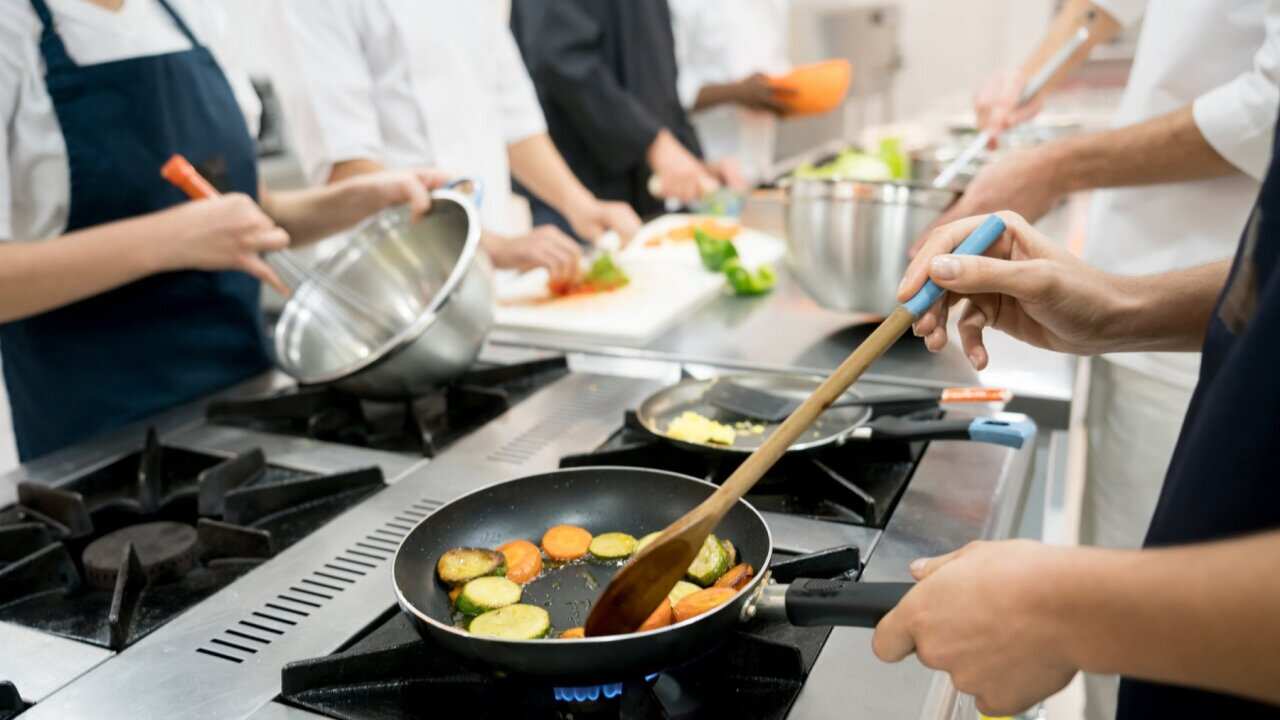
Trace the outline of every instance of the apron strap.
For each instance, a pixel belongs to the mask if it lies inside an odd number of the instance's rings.
[[[42,25],[42,30],[40,40],[40,50],[46,65],[46,69],[56,67],[74,67],[75,64],[68,53],[65,46],[56,30],[52,14],[45,0],[30,0],[33,9]]]
[[[194,49],[201,47],[201,44],[196,38],[194,34],[177,11],[171,6],[167,0],[158,0],[159,4],[163,7],[173,20],[180,31],[191,43]]]

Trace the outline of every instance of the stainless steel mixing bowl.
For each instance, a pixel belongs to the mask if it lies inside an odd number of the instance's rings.
[[[800,283],[822,306],[839,311],[889,314],[896,305],[896,290],[907,265],[907,250],[920,235],[959,196],[957,191],[889,182],[789,179],[782,183],[782,192],[775,196],[784,206],[788,265]]]
[[[426,216],[412,224],[404,207],[383,211],[353,232],[345,246],[313,269],[357,297],[368,312],[350,306],[315,282],[306,282],[289,298],[275,327],[276,359],[282,369],[303,384],[330,383],[343,390],[368,398],[396,398],[416,395],[462,374],[475,360],[493,322],[492,274],[480,245],[479,219],[470,199],[461,193],[442,189],[433,193],[433,206]]]

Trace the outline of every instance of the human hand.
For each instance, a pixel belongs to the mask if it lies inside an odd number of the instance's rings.
[[[784,99],[796,93],[794,88],[773,85],[768,76],[762,73],[755,73],[730,84],[730,96],[735,103],[746,108],[768,112],[778,115],[784,114],[787,110]]]
[[[599,200],[592,198],[567,215],[567,219],[575,232],[580,238],[595,243],[608,231],[613,231],[618,235],[624,247],[641,227],[640,219],[630,205],[624,202]]]
[[[675,199],[685,204],[689,204],[718,189],[720,184],[702,162],[685,148],[667,129],[661,129],[648,150],[648,162],[656,180],[650,184],[655,196]]]
[[[736,192],[745,192],[751,188],[743,173],[739,161],[734,157],[726,157],[707,166],[719,177],[723,185]]]
[[[1004,71],[995,75],[986,81],[974,97],[974,106],[978,128],[992,134],[993,138],[992,147],[996,144],[995,138],[1009,129],[1029,120],[1039,113],[1043,106],[1043,99],[1039,95],[1026,105],[1019,107],[1018,103],[1026,80],[1020,72]]]
[[[990,359],[983,340],[983,329],[989,326],[1036,346],[1062,352],[1089,354],[1110,350],[1127,334],[1137,311],[1123,278],[1112,276],[1091,267],[1042,234],[1016,213],[1000,212],[1008,229],[983,256],[959,256],[948,254],[987,218],[978,215],[934,229],[909,265],[899,288],[898,299],[905,302],[930,279],[949,292],[943,300],[924,313],[913,326],[916,335],[924,338],[927,347],[936,353],[947,344],[947,319],[950,308],[965,300],[957,327],[964,352],[975,369],[985,369]]]
[[[332,188],[337,195],[338,201],[350,209],[349,214],[357,220],[371,215],[391,206],[402,204],[408,204],[412,219],[417,220],[430,209],[430,192],[445,185],[451,179],[448,173],[427,167],[401,170],[390,170],[352,176],[333,184]]]
[[[976,542],[941,557],[917,560],[910,568],[918,583],[880,622],[873,637],[873,650],[882,661],[899,662],[914,652],[924,666],[949,673],[956,689],[974,696],[979,711],[991,716],[1012,715],[1023,711],[1065,687],[1079,669],[1064,651],[1063,632],[1071,632],[1054,602],[1059,588],[1052,579],[1079,556],[1080,549],[1057,548],[1024,539],[1000,542]]]
[[[1049,212],[1067,191],[1060,183],[1061,176],[1054,172],[1056,148],[1050,145],[1040,147],[1019,151],[984,167],[966,188],[960,197],[909,249],[908,256],[914,256],[931,230],[962,218],[1004,210],[1010,210],[1035,223]]]
[[[546,268],[550,276],[550,284],[554,285],[571,283],[577,280],[581,270],[582,253],[578,244],[555,226],[543,225],[535,228],[527,235],[515,237],[486,233],[482,236],[482,244],[496,267],[525,271],[537,268]]]
[[[164,219],[171,224],[173,241],[158,245],[157,266],[159,271],[190,270],[220,271],[237,270],[250,274],[287,296],[290,290],[271,267],[260,257],[260,253],[282,250],[289,246],[289,237],[248,195],[234,193],[185,203],[163,212]]]

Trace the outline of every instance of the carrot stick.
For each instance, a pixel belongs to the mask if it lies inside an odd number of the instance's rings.
[[[665,627],[673,622],[673,608],[669,600],[664,599],[654,611],[636,631],[639,632]]]

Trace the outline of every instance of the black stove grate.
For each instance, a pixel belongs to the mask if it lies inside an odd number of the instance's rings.
[[[0,511],[0,620],[119,650],[129,645],[223,587],[265,559],[295,543],[338,514],[384,486],[381,470],[373,468],[325,477],[268,465],[258,449],[229,460],[162,445],[151,430],[142,449],[57,489],[29,483],[19,484],[17,504]],[[165,558],[172,564],[152,573],[134,540],[144,530],[166,525],[194,539],[193,558]],[[124,533],[130,538],[118,547],[110,542]]]
[[[852,441],[842,446],[784,456],[746,497],[759,510],[822,520],[883,528],[922,455],[926,444],[886,441],[865,442]],[[698,477],[719,484],[729,477],[745,457],[733,455],[695,452],[655,438],[642,426],[633,411],[626,411],[622,428],[594,451],[562,457],[560,467],[615,465],[661,469]],[[935,407],[912,412],[906,416],[915,419],[939,418],[942,414]]]
[[[213,401],[205,412],[210,422],[273,433],[310,438],[347,445],[418,454],[432,458],[462,436],[483,426],[534,392],[569,373],[564,357],[558,357],[510,365],[476,367],[449,385],[416,398],[400,401],[378,401],[362,400],[329,386],[301,386],[268,396]]]

